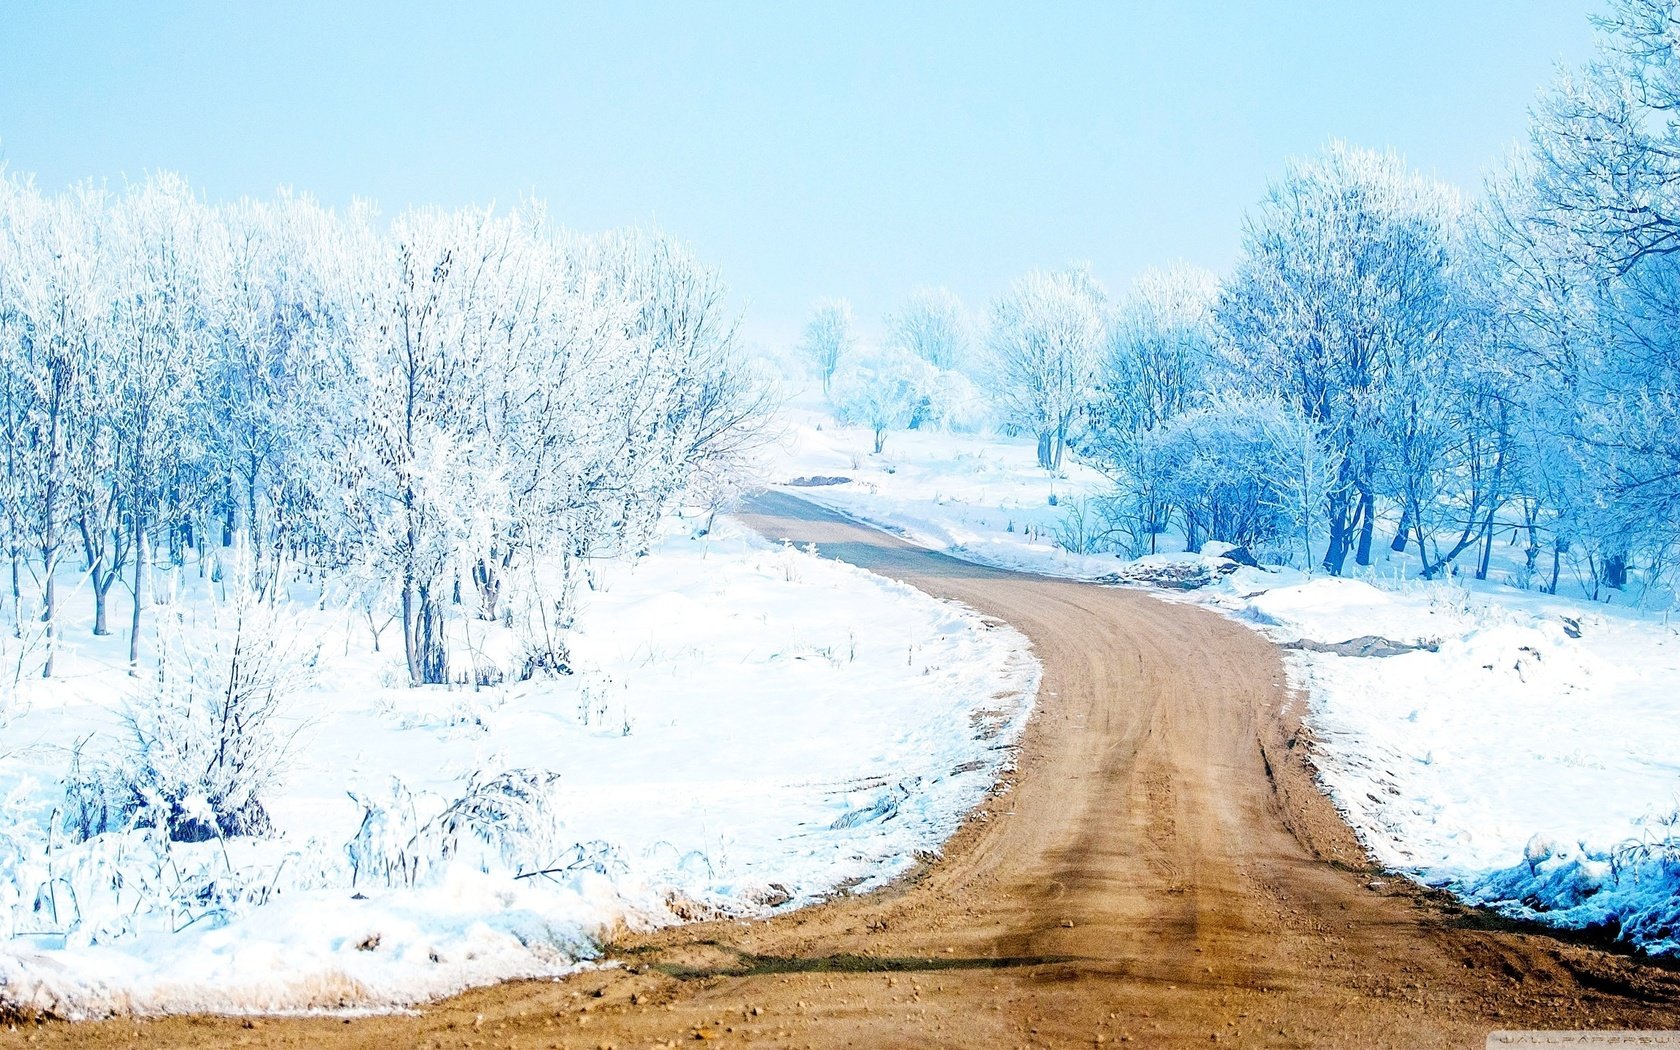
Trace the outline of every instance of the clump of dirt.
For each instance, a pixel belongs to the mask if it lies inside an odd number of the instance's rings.
[[[1208,586],[1233,573],[1240,567],[1238,562],[1222,558],[1195,562],[1180,562],[1151,565],[1130,565],[1099,578],[1096,582],[1109,585],[1146,586],[1174,590],[1193,590]]]
[[[1437,652],[1440,644],[1432,639],[1414,643],[1398,641],[1375,635],[1364,635],[1341,642],[1327,643],[1305,638],[1283,644],[1281,648],[1333,654],[1344,656],[1377,658],[1395,656],[1417,651]]]

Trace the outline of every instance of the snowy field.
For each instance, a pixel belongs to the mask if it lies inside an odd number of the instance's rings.
[[[864,428],[840,425],[807,394],[785,412],[785,430],[774,448],[768,476],[793,494],[890,530],[918,544],[988,564],[1051,575],[1094,577],[1114,570],[1121,563],[1112,556],[1069,555],[1063,542],[1070,512],[1087,506],[1091,494],[1102,491],[1107,483],[1099,473],[1070,459],[1059,477],[1036,466],[1033,438],[907,430],[892,433],[882,454],[871,454],[871,436]]]
[[[1566,576],[1558,597],[1516,587],[1515,548],[1496,558],[1490,581],[1416,579],[1416,564],[1391,553],[1384,537],[1378,562],[1358,578],[1311,577],[1298,571],[1240,568],[1203,589],[1162,593],[1220,609],[1283,643],[1339,643],[1369,635],[1420,648],[1382,657],[1299,650],[1285,654],[1293,676],[1307,690],[1323,784],[1378,862],[1508,914],[1562,926],[1603,928],[1653,953],[1680,954],[1680,644],[1680,621],[1670,627],[1665,595],[1628,595],[1647,608],[1588,602]],[[1101,477],[1074,463],[1057,478],[1036,467],[1032,441],[947,434],[895,433],[881,456],[868,455],[868,432],[796,411],[775,470],[779,478],[848,477],[849,482],[788,490],[899,532],[917,543],[995,565],[1092,579],[1145,577],[1164,569],[1193,575],[1221,569],[1220,559],[1167,553],[1127,563],[1110,556],[1070,556],[1057,542],[1080,498],[1102,491]]]
[[[0,761],[0,1004],[80,1017],[119,1012],[375,1009],[395,1007],[503,978],[561,973],[586,962],[614,931],[707,916],[760,914],[849,888],[880,885],[941,844],[990,789],[1028,712],[1039,674],[1023,637],[905,587],[789,547],[776,548],[723,521],[708,538],[673,533],[638,564],[603,563],[570,643],[575,674],[492,687],[407,687],[398,639],[375,654],[366,620],[297,603],[286,628],[319,653],[312,685],[285,710],[290,760],[266,804],[276,835],[182,844],[143,828],[77,842],[64,834],[66,802],[60,782],[105,742],[124,738],[125,650],[72,622],[57,680],[12,679]],[[203,603],[185,584],[178,604]]]

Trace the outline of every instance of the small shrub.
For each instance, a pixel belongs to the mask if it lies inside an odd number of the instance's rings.
[[[557,838],[561,824],[554,806],[554,789],[561,775],[547,770],[510,769],[491,776],[472,774],[460,795],[427,820],[419,816],[423,805],[401,781],[393,778],[385,797],[350,795],[364,812],[357,833],[345,847],[352,871],[352,884],[377,881],[388,887],[412,887],[422,883],[452,859],[469,859],[475,846],[480,870],[489,870],[492,861],[521,872],[543,867],[559,852]]]
[[[126,827],[162,827],[174,842],[197,842],[217,838],[268,834],[272,828],[261,797],[278,782],[288,762],[290,737],[284,732],[282,715],[290,698],[310,683],[317,653],[300,646],[279,610],[238,587],[230,605],[214,605],[206,618],[193,617],[180,602],[170,607],[158,624],[157,665],[152,676],[125,705],[123,717],[129,735],[120,751],[84,766],[78,753],[64,782],[65,828],[82,839]]]

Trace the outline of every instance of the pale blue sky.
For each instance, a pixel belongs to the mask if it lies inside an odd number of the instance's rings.
[[[510,202],[526,192],[547,198],[557,219],[581,229],[654,221],[724,269],[756,340],[791,339],[815,296],[848,295],[868,328],[914,284],[947,284],[977,307],[1025,269],[1085,260],[1115,289],[1143,267],[1180,258],[1222,270],[1234,259],[1241,218],[1290,156],[1315,150],[1332,136],[1403,152],[1414,165],[1470,188],[1524,133],[1527,108],[1558,62],[1587,57],[1594,0],[1397,0],[1386,2],[843,3],[426,4],[410,3],[0,3],[0,158],[52,189],[87,176],[114,180],[161,168],[181,171],[212,200],[292,186],[335,204],[364,195],[393,211],[411,203]]]

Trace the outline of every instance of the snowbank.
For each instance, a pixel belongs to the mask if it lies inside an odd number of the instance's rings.
[[[602,564],[571,643],[574,675],[479,689],[402,687],[400,640],[375,653],[365,618],[310,610],[303,619],[322,651],[316,682],[294,711],[292,759],[281,788],[265,801],[278,833],[271,839],[170,843],[144,829],[73,844],[61,830],[60,785],[78,743],[88,752],[119,737],[121,698],[130,687],[116,641],[87,636],[53,682],[21,682],[10,700],[0,777],[0,1004],[76,1017],[128,1012],[390,1009],[503,978],[561,974],[595,957],[601,937],[702,915],[758,915],[847,888],[876,886],[907,869],[917,851],[935,851],[990,789],[1026,717],[1039,673],[1022,636],[901,585],[721,526],[707,539],[673,536],[638,564]],[[491,774],[525,770],[546,793],[513,832],[479,814],[466,832],[439,822]]]
[[[1680,952],[1680,843],[1671,826],[1680,795],[1680,636],[1659,617],[1487,585],[1413,583],[1387,591],[1357,580],[1323,579],[1239,596],[1234,588],[1256,584],[1250,578],[1208,597],[1264,624],[1279,641],[1334,641],[1365,632],[1432,647],[1382,659],[1298,651],[1287,654],[1291,670],[1309,693],[1322,782],[1377,861],[1510,915],[1566,927],[1601,927],[1654,954]]]

